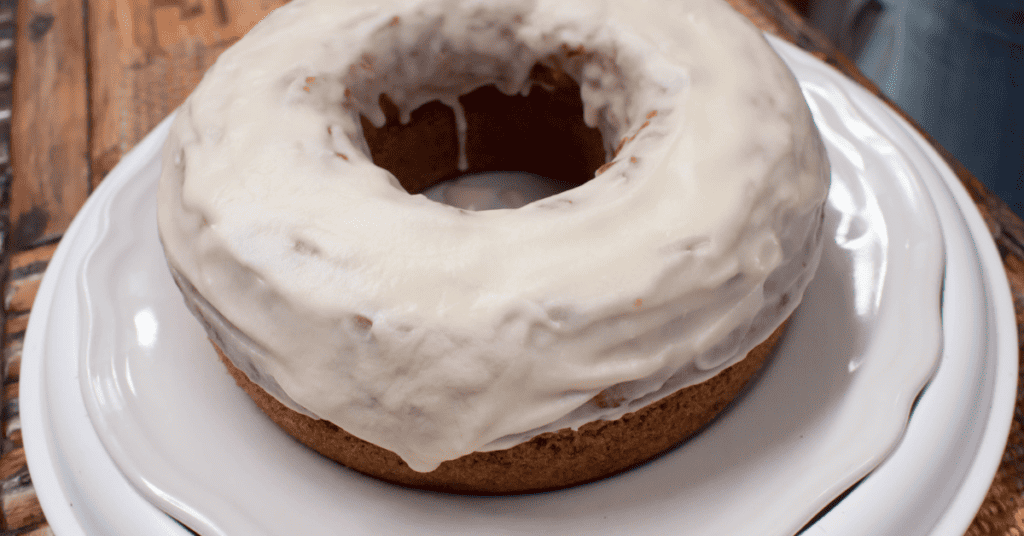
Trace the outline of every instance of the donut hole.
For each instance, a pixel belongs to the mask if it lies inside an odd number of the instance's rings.
[[[466,168],[459,169],[460,145],[456,112],[449,106],[436,100],[420,106],[410,114],[408,122],[402,122],[399,109],[386,93],[380,96],[379,105],[386,118],[385,124],[378,128],[364,115],[360,115],[362,130],[373,162],[392,173],[407,192],[417,194],[439,183],[468,174],[502,171],[526,172],[552,180],[557,191],[567,190],[587,182],[606,161],[605,144],[600,130],[585,124],[579,85],[570,77],[548,66],[536,63],[531,72],[532,84],[528,94],[506,95],[493,84],[485,85],[458,97],[466,122],[465,150]]]

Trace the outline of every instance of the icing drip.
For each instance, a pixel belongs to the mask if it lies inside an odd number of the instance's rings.
[[[467,146],[467,122],[465,116],[465,111],[457,98],[445,97],[441,102],[449,106],[454,112],[458,141],[458,169],[465,172],[468,168],[468,162],[466,146]]]
[[[466,111],[458,98],[486,85],[493,85],[506,95],[527,95],[536,81],[529,76],[537,64],[547,65],[557,71],[564,71],[580,83],[584,106],[584,121],[589,126],[599,128],[606,139],[616,139],[629,104],[618,67],[602,56],[616,54],[616,50],[595,44],[595,51],[590,52],[559,46],[551,36],[543,36],[531,46],[516,39],[521,34],[529,2],[520,2],[500,18],[467,32],[441,33],[450,18],[448,8],[437,11],[438,4],[420,4],[412,14],[396,15],[387,25],[369,34],[358,64],[349,68],[341,81],[351,92],[347,94],[352,106],[369,119],[376,128],[384,128],[387,114],[378,104],[385,95],[398,108],[399,122],[409,123],[413,111],[432,101],[438,101],[449,107],[454,114],[458,143],[458,170],[468,170]],[[497,17],[483,9],[478,17]]]

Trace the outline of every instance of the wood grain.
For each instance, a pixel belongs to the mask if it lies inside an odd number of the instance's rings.
[[[128,150],[183,101],[222,51],[238,39],[269,12],[285,2],[279,0],[95,0],[88,3],[92,108],[92,140],[93,184],[97,184]]]
[[[18,67],[14,78],[11,157],[13,173],[18,179],[11,187],[11,220],[13,225],[8,250],[25,250],[59,238],[89,193],[89,174],[87,112],[87,82],[84,25],[81,0],[23,0],[18,5],[16,41]]]

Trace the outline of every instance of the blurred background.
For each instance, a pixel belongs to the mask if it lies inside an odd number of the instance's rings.
[[[794,0],[794,4],[843,51],[853,59],[866,76],[932,135],[1020,216],[1024,216],[1024,0]]]

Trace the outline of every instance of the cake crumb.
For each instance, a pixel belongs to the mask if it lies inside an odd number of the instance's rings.
[[[621,397],[614,397],[605,390],[597,394],[591,401],[599,408],[611,408],[620,406],[625,399]]]
[[[618,154],[627,142],[627,141],[631,141],[629,137],[623,137],[616,148],[613,155],[617,156]]]
[[[597,169],[595,173],[595,176],[599,175],[603,173],[609,168],[616,163],[613,161],[611,162],[606,163]]]
[[[356,329],[362,332],[368,332],[372,328],[373,324],[372,320],[365,316],[356,314],[353,320],[353,322]]]

